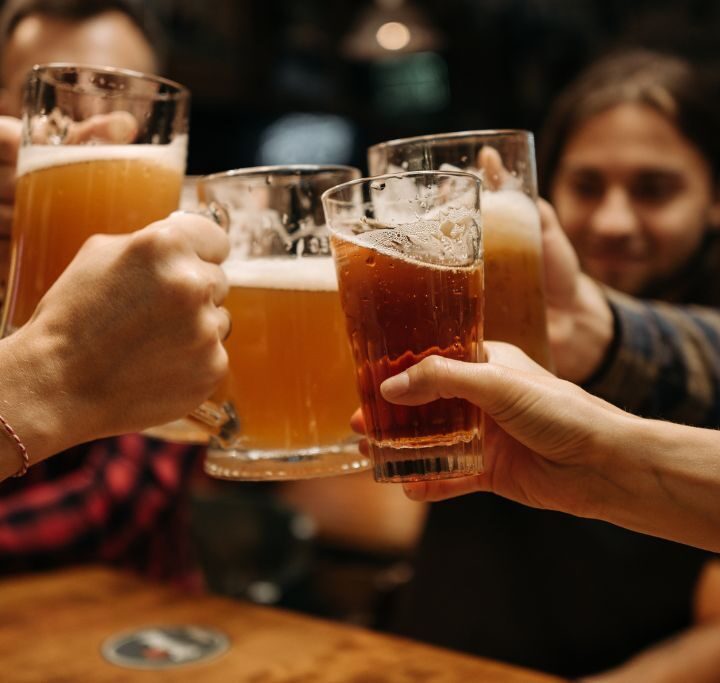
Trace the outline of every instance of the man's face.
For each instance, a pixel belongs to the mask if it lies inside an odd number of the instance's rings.
[[[156,73],[158,66],[151,47],[142,33],[128,17],[119,11],[107,11],[90,18],[77,20],[58,19],[40,14],[31,14],[20,21],[6,43],[2,57],[1,74],[5,91],[1,105],[2,113],[15,116],[20,116],[22,101],[22,90],[27,74],[34,64],[50,62],[70,62],[89,65],[119,67],[150,73]]]
[[[650,285],[674,275],[685,266],[700,246],[705,231],[717,221],[717,204],[709,165],[694,145],[688,141],[668,119],[650,107],[637,104],[622,104],[591,117],[570,136],[561,157],[558,171],[552,185],[551,197],[562,225],[576,249],[584,270],[594,278],[629,294],[638,294]]]

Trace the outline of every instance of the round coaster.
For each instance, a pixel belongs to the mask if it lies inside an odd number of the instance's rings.
[[[179,667],[184,665],[208,660],[216,657],[228,650],[230,642],[225,634],[215,629],[197,625],[153,625],[114,635],[103,642],[101,651],[106,660],[116,665],[129,668],[155,670]]]

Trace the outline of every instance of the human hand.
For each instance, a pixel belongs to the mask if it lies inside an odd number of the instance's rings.
[[[138,430],[186,415],[209,396],[227,371],[227,356],[221,342],[229,329],[228,313],[218,307],[227,293],[227,282],[219,264],[229,252],[229,241],[223,230],[207,219],[191,214],[173,214],[167,219],[127,235],[97,235],[89,239],[66,270],[41,300],[30,322],[8,338],[21,353],[21,362],[33,368],[39,395],[48,396],[49,436],[67,441],[51,452],[88,439]]]
[[[540,213],[542,230],[548,334],[555,367],[559,376],[574,382],[581,382],[588,378],[601,362],[613,338],[613,320],[609,305],[596,282],[582,272],[577,255],[560,225],[556,215],[550,204],[541,199],[537,202]]]
[[[602,479],[602,460],[608,446],[622,431],[623,424],[638,419],[564,381],[558,379],[533,362],[520,350],[504,343],[490,342],[485,344],[488,362],[473,364],[432,356],[381,384],[382,396],[390,402],[405,405],[420,405],[439,398],[463,398],[479,406],[485,412],[484,473],[478,476],[405,484],[406,493],[415,500],[435,501],[476,491],[490,491],[527,505],[591,516],[595,507],[595,482]]]

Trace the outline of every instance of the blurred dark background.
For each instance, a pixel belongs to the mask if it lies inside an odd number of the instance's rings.
[[[602,53],[620,46],[644,46],[677,52],[713,69],[720,61],[720,2],[713,0],[208,0],[146,0],[156,11],[168,36],[167,75],[189,85],[194,95],[189,173],[202,173],[264,163],[297,162],[349,163],[365,167],[365,146],[385,139],[418,134],[475,128],[520,127],[537,131],[554,96],[580,69]]]

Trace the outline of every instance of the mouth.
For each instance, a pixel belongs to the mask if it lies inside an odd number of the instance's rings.
[[[600,251],[594,251],[586,255],[584,261],[611,266],[631,266],[644,263],[646,260],[645,256],[640,254],[626,251],[612,250],[604,250]]]

